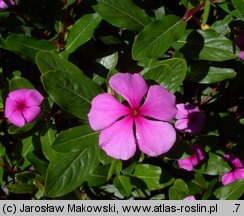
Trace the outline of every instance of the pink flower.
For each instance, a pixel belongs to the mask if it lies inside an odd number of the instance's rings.
[[[200,145],[196,144],[192,144],[191,146],[194,151],[194,154],[190,157],[183,159],[179,159],[178,162],[179,167],[188,171],[192,171],[194,166],[198,165],[204,158],[204,156],[202,148],[201,149]]]
[[[184,104],[182,103],[176,105],[178,110],[176,115],[175,117],[177,120],[175,124],[175,128],[181,132],[184,133],[195,134],[199,132],[201,132],[200,131],[204,125],[205,116],[204,113],[200,112],[199,108],[195,105],[188,103]]]
[[[225,154],[224,157],[229,164],[233,166],[233,170],[227,173],[222,176],[222,184],[225,185],[229,184],[239,179],[244,179],[244,170],[243,165],[240,159],[235,156],[232,154]]]
[[[9,7],[8,6],[3,0],[2,0],[0,0],[0,8],[4,9]],[[9,4],[13,5],[15,3],[11,0],[8,0]]]
[[[43,97],[37,90],[31,89],[19,89],[21,90],[17,90],[10,92],[6,100],[5,107],[5,115],[8,120],[15,125],[19,127],[24,127],[25,123],[29,123],[35,120],[36,117],[40,114],[41,110],[39,106],[42,102],[44,98]]]
[[[194,198],[196,197],[192,195],[192,196],[185,197],[183,200],[197,200]]]
[[[158,85],[153,85],[148,88],[144,79],[139,74],[119,73],[111,77],[109,82],[110,86],[128,102],[129,107],[117,101],[113,95],[106,93],[100,94],[93,99],[91,103],[91,109],[88,115],[90,125],[95,131],[102,130],[99,139],[99,145],[108,155],[114,158],[125,160],[129,159],[135,154],[137,144],[141,151],[150,156],[156,156],[167,152],[173,145],[176,139],[176,133],[172,125],[165,121],[173,119],[176,113],[175,96],[164,88]],[[141,104],[142,100],[147,92],[147,97],[142,106]]]
[[[240,32],[236,38],[235,41],[236,45],[240,48],[240,59],[244,60],[244,32],[242,31],[240,31]]]

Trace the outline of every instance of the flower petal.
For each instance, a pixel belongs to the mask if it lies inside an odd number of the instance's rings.
[[[128,102],[130,104],[131,108],[138,108],[141,101],[144,95],[146,94],[147,90],[147,85],[145,81],[140,74],[132,74],[128,73],[122,74],[124,73],[119,73],[112,76],[109,81],[110,86],[119,94],[125,98]]]
[[[196,197],[192,195],[192,196],[185,197],[183,200],[197,200],[194,198]]]
[[[175,96],[166,89],[158,85],[154,85],[149,88],[148,92],[147,97],[144,104],[140,107],[140,114],[144,116],[146,116],[160,120],[167,121],[168,121],[175,117],[177,111],[175,101],[176,100]]]
[[[241,51],[240,54],[240,59],[243,60],[244,60],[244,51]]]
[[[10,98],[18,103],[23,103],[25,102],[26,94],[28,93],[29,89],[18,89],[20,90],[15,90],[9,93],[9,96]]]
[[[40,113],[41,111],[40,107],[36,106],[32,106],[32,107],[25,108],[22,112],[23,115],[27,123],[29,123],[35,120]]]
[[[228,173],[227,173],[223,175],[221,181],[222,179],[222,184],[225,185],[229,184],[237,180],[235,176],[233,171]]]
[[[127,114],[130,110],[130,109],[119,102],[117,101],[115,97],[110,94],[106,93],[102,94],[100,94],[93,99],[91,103],[92,106],[88,115],[89,122],[91,126],[94,130],[100,130],[105,128],[109,126],[122,116]]]
[[[35,106],[39,106],[42,102],[44,98],[38,91],[34,89],[31,89],[26,92],[25,102],[27,107]]]
[[[15,101],[8,97],[7,99],[6,97],[5,108],[5,117],[8,118],[11,116],[13,112],[17,110],[18,107],[18,103]]]
[[[202,148],[201,149],[200,145],[196,144],[194,144],[190,146],[193,148],[193,149],[195,153],[194,154],[191,158],[193,166],[195,166],[199,164],[204,158],[204,154]]]
[[[19,127],[23,127],[25,123],[25,120],[23,116],[22,115],[21,111],[17,110],[15,111],[11,114],[12,115],[8,117],[8,120],[13,124]]]
[[[184,132],[187,127],[188,129],[188,119],[180,119],[176,121],[175,124],[175,128],[180,131]]]
[[[189,158],[181,159],[177,160],[179,167],[188,171],[192,171],[193,169],[193,164],[190,156]]]
[[[235,176],[237,180],[240,179],[244,179],[244,168],[239,168],[235,170],[234,173]]]
[[[229,163],[236,168],[242,168],[243,166],[243,164],[240,159],[233,154],[225,154],[224,157],[228,163]]]
[[[136,150],[136,145],[133,130],[133,120],[134,119],[129,116],[121,120],[120,120],[109,127],[103,130],[102,131],[99,137],[99,144],[102,149],[110,156],[114,158],[123,160],[127,160],[133,156],[135,154]]]
[[[165,122],[148,120],[140,116],[135,119],[136,125],[136,136],[139,147],[141,151],[150,156],[157,156],[162,154],[168,151],[173,145],[176,139],[176,133],[173,127],[173,126],[168,123]]]
[[[177,109],[177,112],[175,118],[178,119],[182,119],[187,118],[189,113],[187,109],[185,108],[185,104],[181,103],[182,104],[178,104],[176,105]]]

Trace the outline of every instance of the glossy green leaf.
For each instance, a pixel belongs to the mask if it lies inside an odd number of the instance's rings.
[[[244,15],[244,0],[231,0],[232,3],[235,8],[240,11],[241,14]]]
[[[132,186],[130,182],[130,178],[126,176],[117,175],[114,179],[113,182],[114,186],[118,189],[121,194],[125,196],[129,196],[130,195],[132,190]]]
[[[197,63],[192,65],[191,66],[189,72],[187,75],[187,79],[191,81],[197,82],[203,84],[209,84],[222,81],[229,78],[234,78],[236,75],[236,71],[230,68],[224,68],[209,66],[209,64],[207,63]]]
[[[128,29],[134,31],[139,31],[143,29],[146,25],[150,23],[150,19],[148,15],[140,8],[133,3],[132,0],[97,0],[98,4],[93,7],[98,14],[105,20],[115,26]]]
[[[241,179],[227,185],[221,187],[217,189],[214,193],[214,194],[218,199],[223,200],[237,200],[241,197],[244,192],[244,180],[242,179]]]
[[[162,173],[162,169],[160,167],[148,164],[138,164],[135,168],[135,170],[133,174],[131,176],[141,179],[146,185],[149,190],[154,190],[163,188],[171,184],[174,179],[169,176],[166,172],[164,173]]]
[[[10,91],[16,90],[19,89],[35,89],[35,87],[29,82],[30,81],[22,77],[16,76],[12,78],[9,83],[9,87]]]
[[[99,153],[99,149],[97,144],[91,144],[89,147],[85,148],[79,152],[61,153],[57,153],[54,158],[50,163],[48,168],[47,173],[45,184],[45,191],[48,196],[52,197],[56,197],[61,196],[70,192],[74,190],[78,187],[82,185],[83,182],[86,181],[89,176],[97,166],[99,162],[98,157]]]
[[[182,22],[179,17],[173,15],[169,15],[164,17],[160,20],[152,23],[145,27],[138,35],[138,36],[135,41],[132,48],[132,54],[134,59],[138,60],[148,58],[159,57],[163,55],[171,46],[172,44],[180,38],[184,31],[186,26],[186,23]]]
[[[199,30],[194,31],[190,30],[185,33],[183,37],[180,38],[177,42],[173,44],[173,47],[183,53],[186,57],[203,60],[216,61],[223,61],[233,59],[239,57],[239,51],[237,51],[235,55],[233,49],[233,42],[226,38],[227,37],[222,36],[212,29],[210,29],[205,31]]]
[[[45,89],[52,99],[61,107],[75,116],[81,119],[87,119],[87,115],[90,108],[90,101],[99,93],[99,89],[97,85],[81,74],[78,78],[74,72],[74,74],[60,71],[54,71],[43,74],[41,78]]]
[[[69,32],[66,44],[65,49],[68,53],[72,53],[73,52],[79,47],[86,42],[92,38],[94,31],[97,26],[101,21],[101,17],[98,14],[94,13],[95,14],[87,14],[83,16],[74,24]]]
[[[106,183],[107,181],[108,167],[109,166],[105,166],[99,165],[94,171],[92,174],[90,174],[87,180],[89,186],[92,187],[97,187],[102,185]]]
[[[108,56],[102,57],[104,58],[98,59],[98,61],[97,62],[104,66],[106,69],[110,70],[115,68],[118,62],[118,52],[116,52]]]
[[[183,81],[185,78],[187,70],[187,66],[185,60],[183,59],[176,58],[172,58],[172,59],[161,61],[156,63],[149,67],[144,69],[141,73],[146,80],[152,80],[158,83],[173,93],[177,91],[180,86],[181,86]]]
[[[170,186],[169,193],[169,199],[172,200],[181,200],[188,196],[190,196],[190,192],[188,187],[186,183],[181,179],[176,179],[173,186],[171,188]]]
[[[14,52],[19,55],[23,58],[30,60],[33,62],[35,61],[35,57],[37,53],[37,52],[42,51],[56,52],[56,48],[55,46],[51,41],[45,40],[39,40],[32,37],[27,36],[22,34],[10,34],[6,39],[7,49]]]
[[[22,183],[20,184],[13,184],[7,185],[7,187],[10,193],[11,192],[17,194],[27,194],[25,193],[30,194],[34,193],[38,190],[37,189],[33,184]]]
[[[22,144],[21,155],[25,158],[30,151],[31,153],[34,149],[33,140],[32,141],[32,136],[30,136],[28,137],[24,139],[23,138]]]
[[[52,148],[51,146],[55,138],[56,132],[57,131],[53,129],[48,127],[48,125],[46,125],[46,132],[44,134],[40,134],[40,139],[42,151],[45,157],[50,161],[54,158],[55,152]]]
[[[93,131],[90,127],[86,125],[81,125],[83,126],[74,127],[60,133],[54,141],[52,145],[52,147],[55,151],[64,153],[69,152],[75,152],[80,151],[80,150],[90,146],[98,143],[98,136],[99,132],[97,132]]]
[[[212,175],[220,175],[228,172],[232,169],[231,168],[225,160],[220,156],[211,152],[209,153],[209,157],[208,162],[202,165],[200,170],[198,171],[205,173],[203,174]]]
[[[223,36],[226,35],[231,32],[230,24],[233,20],[233,16],[229,15],[227,15],[223,20],[219,20],[214,22],[211,26],[211,29],[213,29],[218,33]]]

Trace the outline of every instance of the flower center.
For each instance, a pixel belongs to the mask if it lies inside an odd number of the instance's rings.
[[[140,113],[138,109],[131,109],[131,115],[135,117],[139,115],[139,113]]]
[[[19,110],[20,109],[21,110],[25,108],[25,105],[21,103],[18,105]]]

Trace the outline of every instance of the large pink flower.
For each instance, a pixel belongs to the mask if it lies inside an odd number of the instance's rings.
[[[182,103],[176,105],[178,110],[176,115],[175,117],[177,120],[175,124],[175,128],[181,132],[185,133],[194,134],[198,133],[202,128],[204,125],[205,117],[204,113],[200,112],[198,106],[188,103],[184,104]]]
[[[35,120],[35,118],[40,114],[41,110],[39,106],[42,102],[44,98],[43,97],[37,90],[31,89],[19,89],[21,90],[17,90],[10,92],[6,100],[5,107],[5,116],[10,122],[19,127],[24,127],[25,123],[29,123]]]
[[[244,179],[244,170],[243,165],[240,159],[235,156],[232,154],[225,154],[224,157],[229,164],[232,165],[233,169],[233,170],[227,173],[222,176],[222,184],[225,185],[229,184],[239,179]]]
[[[204,158],[204,156],[202,148],[198,144],[195,144],[191,145],[191,146],[194,151],[194,154],[191,156],[187,158],[181,159],[178,160],[178,163],[179,167],[188,171],[192,171],[194,167],[195,166],[199,164]]]
[[[113,95],[106,93],[100,94],[93,99],[91,103],[91,109],[88,115],[90,125],[95,131],[102,130],[99,139],[99,145],[108,155],[114,158],[125,160],[129,159],[135,154],[137,144],[141,151],[150,156],[157,156],[166,152],[172,147],[176,139],[176,133],[172,125],[165,121],[173,119],[176,113],[175,96],[164,88],[158,85],[153,85],[148,88],[144,79],[139,74],[119,73],[111,77],[109,82],[110,86],[128,102],[129,106],[127,106],[119,102]],[[140,105],[145,94],[147,93],[147,97],[142,105]]]
[[[4,9],[9,7],[8,6],[3,0],[2,0],[0,0],[0,8]],[[15,3],[11,0],[8,0],[9,4],[13,5]]]

